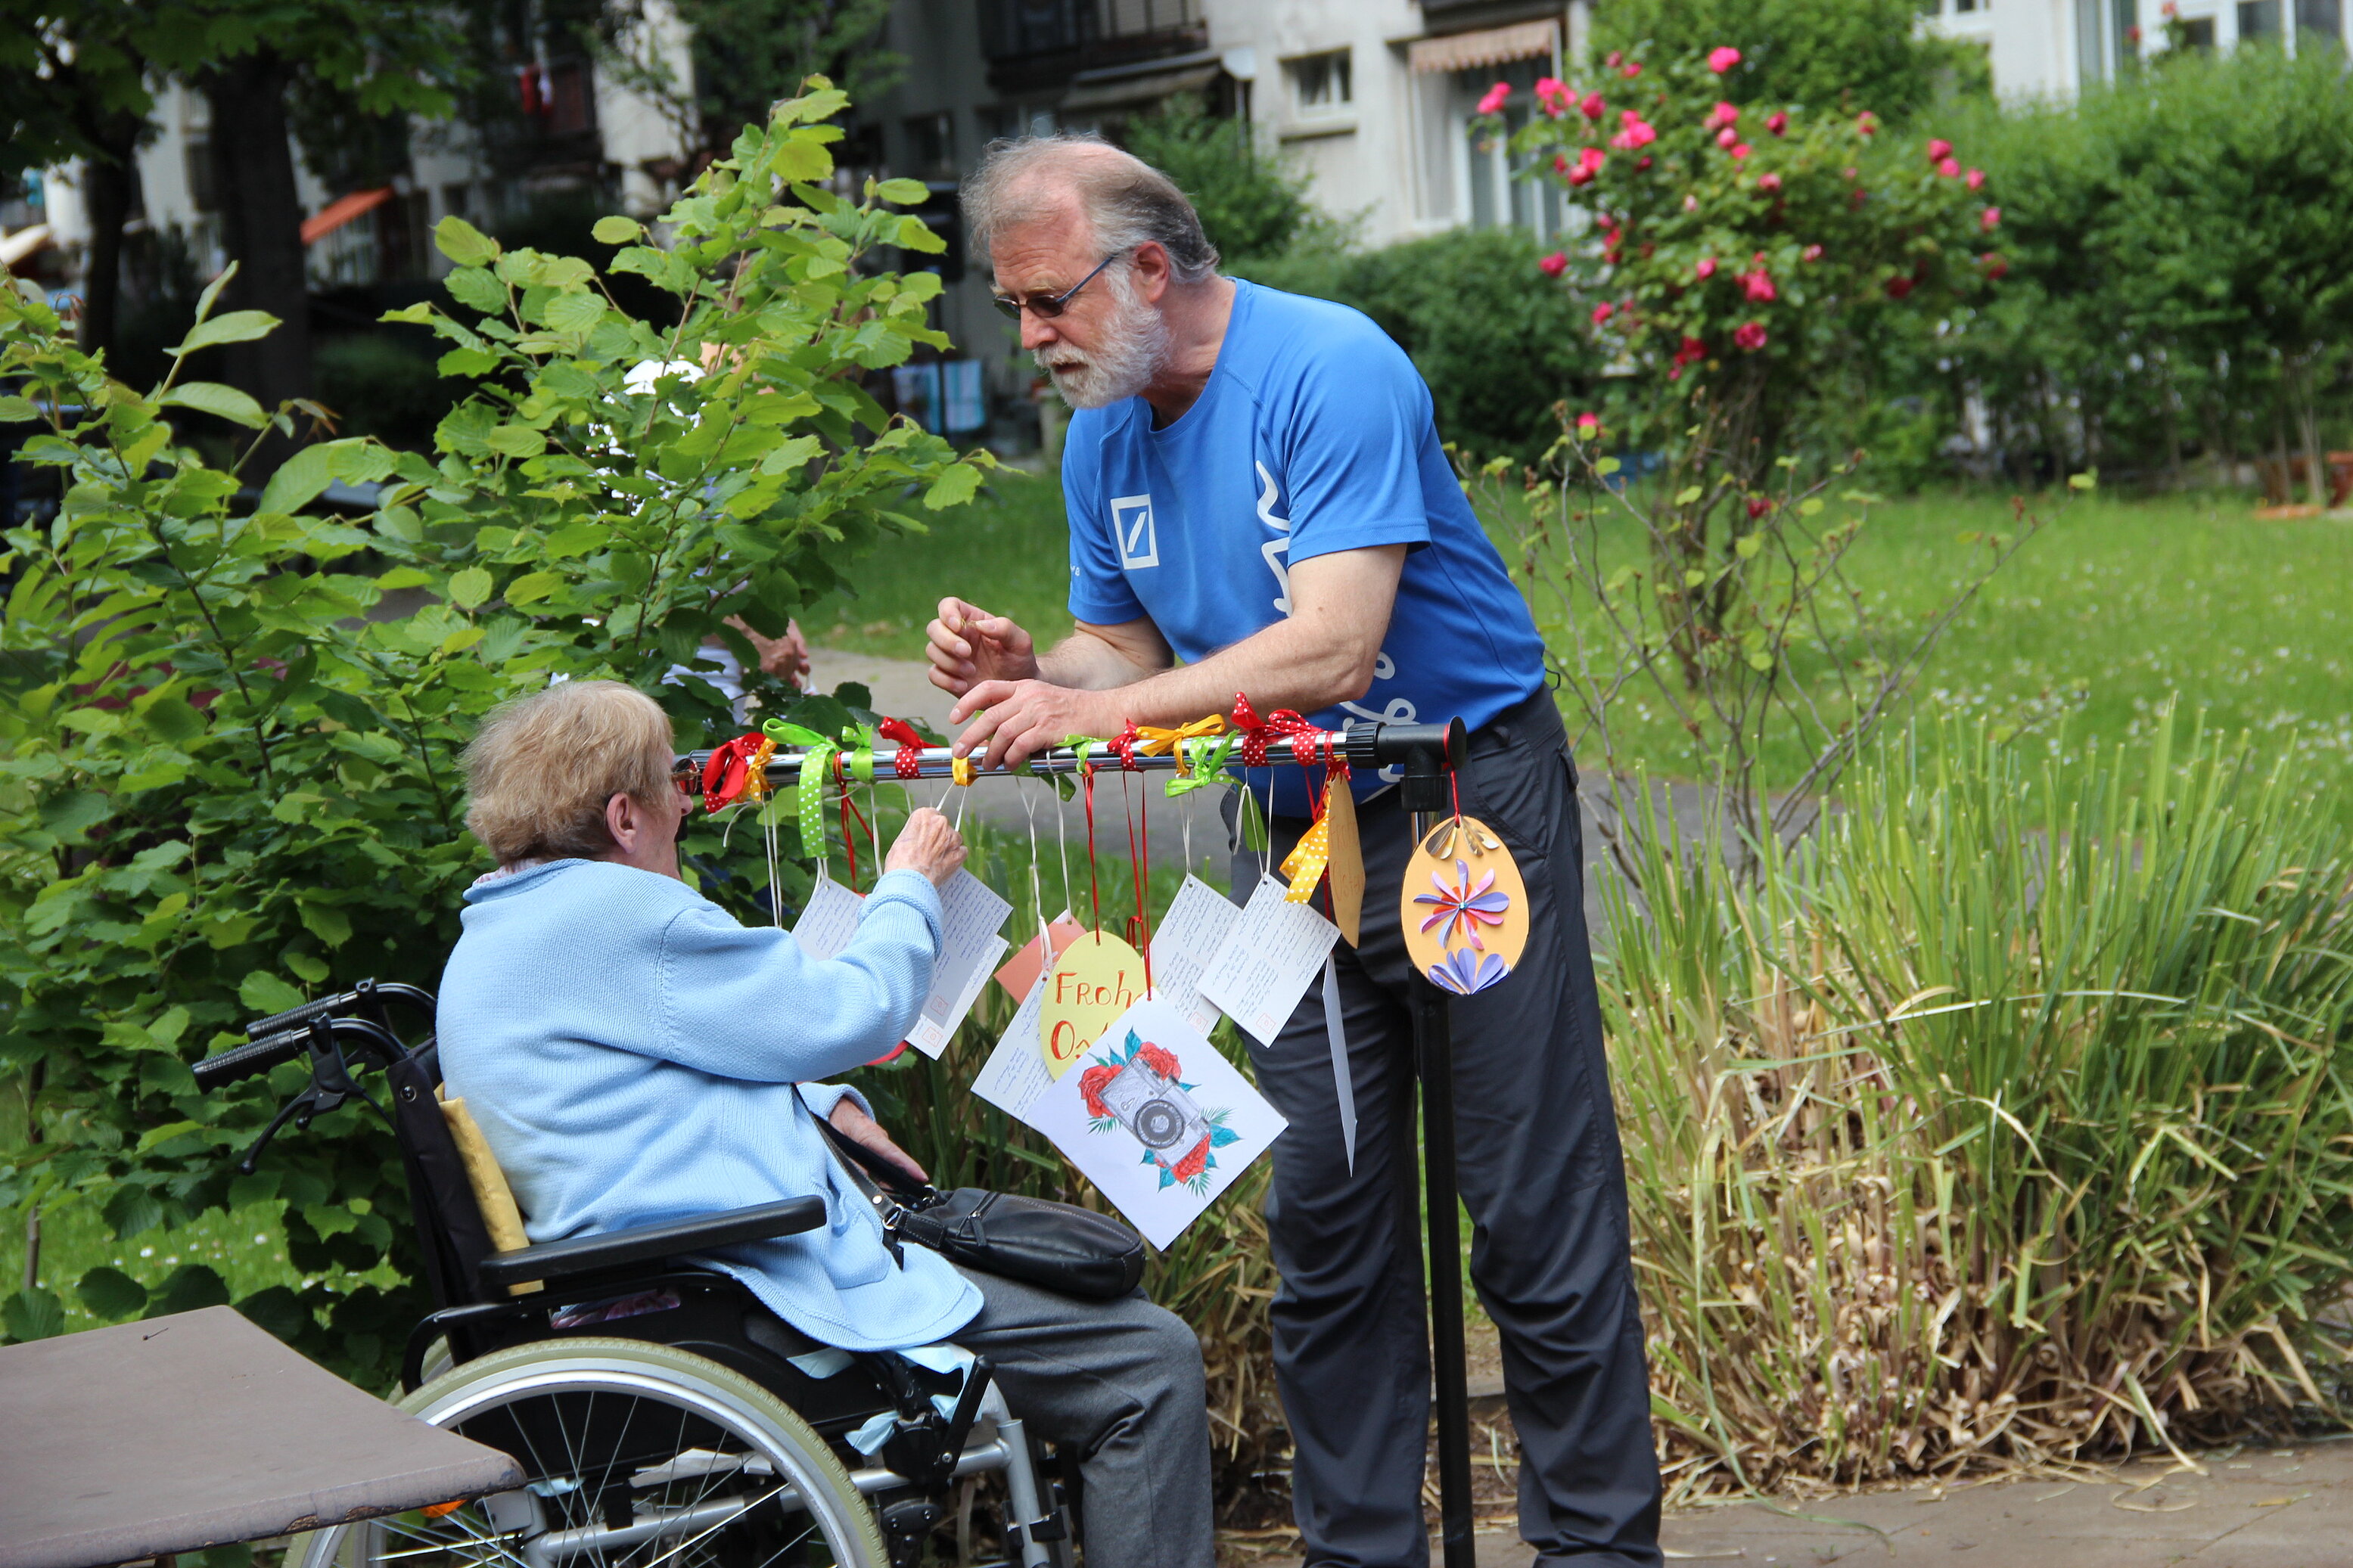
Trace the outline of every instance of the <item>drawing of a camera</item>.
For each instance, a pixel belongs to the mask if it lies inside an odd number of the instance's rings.
[[[1190,1149],[1211,1134],[1211,1126],[1185,1089],[1159,1075],[1140,1058],[1128,1063],[1101,1091],[1101,1100],[1113,1115],[1147,1149],[1156,1152],[1178,1149]]]

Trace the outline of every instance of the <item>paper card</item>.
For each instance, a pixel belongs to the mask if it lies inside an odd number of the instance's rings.
[[[1049,1071],[1060,1079],[1114,1019],[1148,994],[1142,955],[1118,936],[1097,931],[1085,934],[1060,955],[1047,978],[1047,993],[1039,1025],[1040,1047]]]
[[[1287,886],[1277,876],[1264,875],[1199,982],[1200,994],[1223,1011],[1262,1045],[1271,1045],[1318,973],[1339,934],[1336,927],[1310,905],[1286,902]]]
[[[1287,1124],[1174,1005],[1154,998],[1139,1003],[1117,1018],[1076,1069],[1062,1076],[1035,1102],[1028,1118],[1156,1248],[1166,1249],[1284,1130]]]
[[[1071,920],[1067,909],[1048,928],[1047,934],[1030,939],[997,970],[995,979],[1016,999],[1026,997],[1031,985],[1050,963],[1045,950],[1047,935],[1050,935],[1052,954],[1057,957],[1084,932],[1085,928]]]
[[[1202,974],[1241,915],[1241,910],[1211,885],[1189,874],[1155,932],[1150,947],[1152,993],[1183,1009],[1195,1027],[1206,1035],[1217,1022],[1219,1008],[1200,994],[1198,985]]]
[[[1031,1105],[1052,1086],[1054,1079],[1048,1070],[1039,1044],[1038,1020],[1042,1011],[1047,973],[1041,970],[1026,994],[1011,1024],[973,1083],[976,1095],[1025,1122]]]
[[[960,868],[942,893],[944,917],[942,950],[930,994],[907,1040],[936,1059],[976,1000],[1008,944],[997,933],[1011,912],[1011,905],[970,872]]]
[[[807,903],[791,932],[807,957],[820,962],[839,956],[853,937],[863,910],[863,897],[820,873],[815,883]]]

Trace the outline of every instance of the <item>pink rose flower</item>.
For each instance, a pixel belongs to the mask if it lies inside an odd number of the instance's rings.
[[[1584,147],[1580,152],[1577,165],[1567,172],[1567,178],[1572,185],[1581,186],[1593,181],[1603,169],[1608,153],[1599,147]]]
[[[1948,157],[1942,161],[1937,166],[1937,172],[1942,178],[1957,178],[1961,176],[1962,171],[1957,161]]]
[[[1713,257],[1704,257],[1696,264],[1694,269],[1697,279],[1702,281],[1709,280],[1715,276],[1718,268],[1717,261]]]
[[[1556,79],[1547,77],[1537,79],[1534,87],[1534,92],[1540,105],[1550,117],[1556,119],[1565,116],[1573,99],[1567,85]]]
[[[1801,260],[1810,263],[1816,262],[1821,259],[1824,254],[1824,248],[1820,243],[1813,243],[1805,247],[1801,253]]]
[[[1966,173],[1965,181],[1968,189],[1973,192],[1981,189],[1985,183],[1986,176],[1981,169],[1971,168]]]
[[[1742,62],[1742,54],[1737,48],[1726,46],[1718,47],[1711,51],[1708,57],[1709,68],[1716,74],[1723,75]]]
[[[1512,89],[1508,83],[1497,80],[1487,91],[1477,103],[1477,112],[1482,115],[1491,115],[1499,111],[1511,96]]]
[[[1738,132],[1731,127],[1727,126],[1719,131],[1715,139],[1719,146],[1728,149],[1738,142]]]
[[[1736,106],[1727,101],[1718,101],[1705,122],[1710,127],[1730,126],[1737,122],[1740,111]]]
[[[1635,166],[1638,171],[1647,171],[1652,164],[1652,156],[1646,154],[1639,159]]]
[[[1746,160],[1750,154],[1751,149],[1746,143],[1736,143],[1730,148],[1730,155],[1736,160]]]
[[[1593,308],[1591,319],[1596,325],[1605,324],[1616,312],[1616,308],[1609,302],[1604,301],[1598,304]]]
[[[1782,177],[1777,173],[1768,172],[1758,176],[1757,185],[1760,190],[1768,194],[1780,192],[1782,185]]]
[[[1605,66],[1609,68],[1618,68],[1623,58],[1621,51],[1613,49],[1605,57]]]
[[[1639,77],[1644,68],[1638,62],[1629,62],[1622,68],[1621,74],[1626,79],[1631,79]]]
[[[1596,414],[1585,411],[1577,416],[1576,424],[1579,438],[1590,439],[1599,433],[1601,422]]]
[[[1866,110],[1859,115],[1856,121],[1856,130],[1859,134],[1866,138],[1873,135],[1880,127],[1878,117],[1874,113]]]
[[[2006,276],[2010,265],[2005,258],[1997,253],[1986,253],[1979,258],[1980,264],[1989,279],[1999,279]]]
[[[1991,232],[1999,226],[2001,219],[2001,209],[1997,206],[1988,206],[1982,213],[1980,218],[1981,229],[1986,232]]]
[[[1579,105],[1581,113],[1589,121],[1598,122],[1603,116],[1606,107],[1601,94],[1598,90],[1589,93]]]
[[[1747,517],[1752,521],[1760,517],[1771,509],[1770,501],[1762,498],[1750,498],[1746,503]]]
[[[1649,124],[1634,110],[1621,110],[1621,131],[1610,139],[1612,145],[1630,152],[1656,140],[1656,130]]]
[[[1760,322],[1751,321],[1738,327],[1734,333],[1734,340],[1736,345],[1745,351],[1754,352],[1765,346],[1767,341],[1767,332]]]
[[[1687,213],[1698,211],[1699,204],[1696,195],[1687,194],[1683,200],[1683,208]]]
[[[1754,302],[1773,302],[1778,297],[1776,286],[1768,272],[1761,268],[1753,272],[1740,275],[1736,279],[1743,285],[1746,300]]]
[[[1908,277],[1899,276],[1887,279],[1884,289],[1893,300],[1902,300],[1914,289],[1914,280]]]
[[[1926,158],[1932,163],[1940,163],[1948,158],[1954,150],[1952,143],[1948,141],[1939,138],[1929,142],[1926,148]]]
[[[1565,272],[1568,265],[1568,259],[1564,252],[1556,251],[1540,259],[1539,268],[1548,277],[1557,278]]]
[[[1767,131],[1778,137],[1785,134],[1788,124],[1788,117],[1786,112],[1777,110],[1765,121]]]

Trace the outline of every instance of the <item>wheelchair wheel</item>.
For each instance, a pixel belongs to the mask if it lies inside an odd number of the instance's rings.
[[[887,1568],[887,1557],[872,1510],[823,1439],[794,1411],[748,1379],[698,1355],[656,1342],[581,1337],[517,1346],[474,1360],[418,1388],[400,1406],[419,1418],[516,1457],[527,1483],[515,1491],[319,1531],[291,1543],[287,1568],[438,1568],[438,1564],[548,1568]]]

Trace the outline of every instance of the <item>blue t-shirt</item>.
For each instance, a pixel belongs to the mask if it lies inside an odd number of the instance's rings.
[[[1219,356],[1199,399],[1175,423],[1157,430],[1141,396],[1072,416],[1062,466],[1071,531],[1071,612],[1082,622],[1107,626],[1150,618],[1180,658],[1194,663],[1289,615],[1289,565],[1335,552],[1401,543],[1409,548],[1369,692],[1307,717],[1332,730],[1353,719],[1403,723],[1461,719],[1474,730],[1531,696],[1544,681],[1543,647],[1526,605],[1470,508],[1438,438],[1430,392],[1406,354],[1370,320],[1352,308],[1239,282]],[[1274,768],[1274,810],[1293,816],[1308,813],[1304,770]],[[1360,798],[1395,779],[1393,769],[1354,778]],[[1263,801],[1267,778],[1250,780]]]

